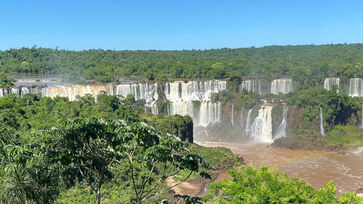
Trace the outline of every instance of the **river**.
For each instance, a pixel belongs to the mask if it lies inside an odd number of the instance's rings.
[[[266,144],[246,143],[209,142],[199,144],[208,147],[225,147],[231,149],[232,152],[242,157],[246,163],[251,163],[258,167],[262,165],[275,167],[279,171],[287,174],[291,177],[298,177],[303,179],[312,186],[318,189],[324,187],[332,179],[336,187],[338,197],[347,191],[354,192],[358,189],[363,187],[363,156],[361,151],[341,153],[335,152],[316,151],[306,150],[295,150],[271,146]]]

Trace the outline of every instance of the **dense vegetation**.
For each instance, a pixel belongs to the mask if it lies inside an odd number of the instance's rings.
[[[263,100],[270,104],[274,104],[274,112],[272,113],[273,121],[273,125],[276,129],[282,119],[282,102],[287,103],[289,116],[288,115],[287,136],[274,141],[275,145],[292,148],[304,148],[321,149],[352,146],[360,145],[362,138],[356,135],[363,135],[363,130],[355,126],[361,125],[361,118],[363,99],[358,97],[350,97],[344,92],[337,92],[336,88],[334,85],[329,92],[321,87],[303,87],[285,95],[282,94],[278,95],[268,94],[261,96],[257,93],[244,91],[222,91],[218,93],[212,94],[212,102],[221,102],[223,107],[225,123],[230,124],[231,107],[232,103],[238,114],[242,107],[246,111],[252,109],[251,115],[254,119],[258,114],[259,106],[263,104]],[[228,126],[226,127],[216,125],[209,128],[218,134],[223,135],[223,132],[228,132],[227,136],[223,136],[223,140],[238,140],[236,137],[240,138],[240,132],[244,130]],[[326,138],[322,137],[319,131],[319,121],[320,107],[322,108],[323,116],[324,128],[327,134]],[[234,134],[236,129],[238,132]]]
[[[251,166],[244,167],[242,166],[229,171],[229,173],[232,177],[232,179],[228,179],[221,182],[209,185],[209,194],[203,198],[206,200],[211,200],[215,203],[295,203],[345,203],[360,204],[362,200],[351,193],[345,193],[342,197],[338,198],[336,196],[336,189],[332,182],[329,182],[326,187],[319,190],[313,188],[300,179],[294,178],[289,178],[286,174],[282,174],[266,167],[262,167],[257,170]]]
[[[294,115],[293,118],[294,122],[290,121],[289,128],[288,137],[279,139],[275,141],[275,144],[280,146],[296,148],[303,148],[326,149],[324,148],[334,149],[338,147],[344,147],[360,145],[362,140],[363,130],[357,127],[361,113],[362,99],[349,97],[344,93],[337,93],[336,89],[334,88],[329,91],[322,88],[310,87],[310,88],[298,90],[283,97],[283,98],[290,106],[290,114]],[[321,133],[318,131],[320,106],[322,108],[323,114],[323,124],[324,128],[327,133],[326,137],[321,137]]]
[[[33,47],[0,51],[0,71],[7,73],[44,74],[63,74],[67,80],[73,82],[83,82],[88,81],[107,82],[114,81],[123,76],[140,76],[144,79],[162,81],[168,78],[172,79],[176,78],[193,79],[198,78],[203,79],[222,78],[240,76],[262,76],[268,79],[286,74],[302,85],[311,85],[327,76],[338,76],[343,79],[363,76],[363,44],[340,44],[338,45],[324,45],[316,46],[312,45],[300,46],[273,46],[258,48],[222,49],[204,50],[164,51],[149,50],[145,51],[86,50],[82,51],[73,51]]]
[[[14,80],[10,78],[3,73],[0,73],[0,87],[3,88],[7,88],[13,86],[13,84]]]
[[[124,98],[102,94],[95,100],[90,94],[73,101],[59,97],[53,99],[28,93],[22,99],[11,95],[0,99],[0,202],[31,203],[88,203],[92,202],[115,203],[155,203],[164,199],[173,200],[165,179],[172,176],[176,182],[188,179],[209,178],[210,168],[230,169],[238,158],[228,150],[221,148],[206,148],[193,144],[193,120],[188,116],[152,115],[144,112],[144,100],[137,101],[130,95]],[[335,86],[329,91],[314,86],[328,76],[337,76],[344,80],[353,77],[363,77],[363,44],[340,45],[274,46],[258,48],[176,51],[123,51],[101,50],[72,51],[32,47],[0,51],[0,87],[10,87],[14,81],[3,74],[51,75],[60,74],[68,81],[81,83],[112,82],[124,77],[134,79],[163,81],[176,78],[191,79],[208,79],[229,78],[229,90],[212,95],[212,102],[220,101],[223,106],[248,109],[261,105],[262,96],[238,88],[243,77],[258,76],[267,79],[280,76],[291,76],[299,87],[294,92],[286,95],[264,95],[263,99],[270,103],[284,101],[289,107],[290,114],[295,114],[293,124],[289,124],[289,136],[275,141],[276,145],[291,147],[309,147],[309,145],[335,147],[362,145],[362,130],[356,127],[361,109],[362,99],[348,97],[345,91],[337,92]],[[250,167],[239,167],[230,171],[232,179],[210,186],[211,192],[204,199],[222,203],[274,203],[361,203],[354,195],[349,193],[338,199],[335,195],[335,187],[330,182],[326,189],[316,190],[300,180],[292,179],[263,167],[258,171]],[[318,128],[312,128],[317,123],[320,106],[324,113],[324,126],[327,133],[327,138],[321,137]],[[159,113],[166,113],[168,102],[158,101]],[[179,196],[189,202],[202,202],[199,198]],[[221,131],[240,131],[240,129],[214,126]],[[254,108],[253,116],[258,114]]]
[[[195,177],[208,177],[209,170],[212,166],[208,165],[200,155],[204,155],[211,164],[219,168],[231,167],[233,162],[237,159],[231,152],[220,148],[213,148],[210,153],[207,149],[186,143],[180,139],[193,141],[193,124],[190,116],[152,116],[144,112],[143,108],[131,96],[126,99],[102,94],[97,97],[97,104],[90,94],[80,98],[76,101],[72,102],[65,98],[58,97],[53,99],[32,94],[28,94],[19,99],[13,95],[0,98],[0,202],[13,202],[20,203],[27,202],[46,203],[55,201],[61,203],[87,203],[102,200],[107,203],[123,203],[148,202],[152,203],[165,199],[172,199],[169,192],[170,187],[166,185],[164,178],[179,174],[186,175],[184,179]],[[172,133],[180,138],[178,139],[162,132]],[[152,127],[142,122],[148,123],[155,126],[156,130]]]

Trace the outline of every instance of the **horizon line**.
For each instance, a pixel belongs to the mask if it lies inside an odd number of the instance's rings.
[[[278,47],[291,47],[312,46],[326,46],[353,45],[363,45],[363,42],[350,43],[344,42],[346,43],[329,43],[313,44],[315,43],[309,44],[279,44],[281,45],[275,44],[259,46],[237,47],[229,47],[211,48],[207,48],[179,49],[110,49],[100,48],[78,49],[72,49],[60,48],[60,46],[50,47],[42,47],[37,45],[33,45],[32,47],[23,46],[23,47],[16,48],[0,49],[0,52],[8,51],[10,50],[31,49],[33,48],[38,49],[49,49],[53,50],[70,51],[80,52],[85,51],[95,50],[114,51],[201,51],[216,50],[229,49],[233,50],[242,49],[250,49],[254,48],[259,49],[259,48]]]

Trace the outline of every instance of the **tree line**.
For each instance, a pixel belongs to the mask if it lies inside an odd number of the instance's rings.
[[[0,51],[0,71],[6,73],[15,73],[43,75],[52,75],[56,74],[63,75],[68,82],[101,83],[116,81],[121,77],[127,76],[136,79],[143,79],[161,81],[178,78],[187,79],[214,79],[241,76],[259,76],[268,79],[281,76],[290,76],[299,84],[311,86],[329,76],[337,76],[343,79],[363,76],[363,44],[339,44],[335,45],[274,46],[231,49],[192,50],[166,51],[151,50],[123,51],[95,49],[79,51],[32,47]]]

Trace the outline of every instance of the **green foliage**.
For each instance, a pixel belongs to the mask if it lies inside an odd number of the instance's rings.
[[[4,73],[0,73],[0,87],[3,88],[7,88],[13,86],[14,79],[8,78]]]
[[[191,144],[189,147],[192,153],[201,155],[205,159],[207,163],[211,165],[216,169],[223,169],[225,170],[233,167],[234,163],[238,160],[238,157],[234,154],[232,153],[230,149],[225,148],[221,147],[210,147],[212,148],[205,147],[195,144]]]
[[[246,109],[250,109],[257,105],[261,103],[260,98],[262,97],[258,94],[253,92],[249,92],[245,90],[241,92],[229,92],[225,90],[211,96],[214,102],[219,101],[223,105],[224,105],[231,102],[231,103],[235,104],[236,109],[237,108],[241,108],[243,105]]]
[[[136,78],[146,78],[150,80],[164,81],[177,78],[188,79],[211,79],[231,77],[234,82],[235,76],[262,76],[268,79],[287,75],[303,86],[312,86],[317,81],[321,81],[328,76],[338,76],[342,79],[363,76],[363,44],[341,44],[337,45],[331,45],[279,46],[270,46],[259,48],[221,49],[203,50],[165,51],[130,51],[96,50],[72,51],[34,47],[30,48],[12,49],[0,52],[0,71],[7,73],[46,74],[62,74],[68,82],[106,82],[115,81],[122,76],[136,76]]]
[[[93,96],[87,95],[72,102],[65,98],[57,97],[53,99],[32,94],[28,94],[22,98],[18,98],[12,95],[0,98],[0,202],[14,202],[18,203],[29,202],[51,203],[56,199],[61,203],[86,203],[104,194],[106,203],[116,203],[135,202],[147,193],[147,200],[153,203],[169,197],[169,188],[163,180],[169,175],[173,175],[181,168],[194,172],[206,165],[201,157],[189,153],[184,142],[173,136],[157,132],[151,127],[143,123],[136,123],[132,126],[122,125],[116,129],[115,121],[122,119],[131,124],[135,122],[147,121],[163,130],[192,141],[192,121],[190,117],[184,116],[167,116],[163,119],[146,115],[142,107],[132,100],[120,100],[117,96],[99,95],[96,104]],[[125,154],[121,154],[121,148],[130,148],[137,147],[133,158],[135,186],[133,185],[128,158]],[[138,198],[135,193],[135,187],[144,189]],[[154,158],[159,158],[153,170],[149,169]],[[84,119],[104,116],[105,120],[97,119]],[[117,147],[116,143],[126,145]],[[128,140],[119,140],[128,136]],[[122,137],[117,138],[117,131]],[[163,161],[169,165],[162,165]],[[164,152],[167,156],[163,157]]]
[[[357,102],[355,102],[355,99],[344,94],[338,94],[335,88],[329,91],[319,88],[311,87],[307,89],[302,89],[295,92],[287,96],[286,97],[287,102],[291,105],[304,108],[305,110],[303,119],[306,120],[311,121],[319,115],[319,108],[322,107],[324,115],[324,120],[332,127],[336,125],[341,124],[345,125],[348,123],[349,119],[353,114],[357,114],[359,107]]]
[[[262,167],[257,170],[251,166],[242,166],[229,171],[229,173],[232,177],[232,179],[228,179],[218,183],[210,184],[208,195],[204,196],[203,200],[210,200],[214,203],[294,203],[353,203],[360,204],[362,200],[358,198],[355,194],[345,194],[340,199],[336,197],[336,189],[332,182],[329,182],[326,187],[319,190],[313,188],[300,179],[294,178],[289,178],[286,174],[282,174],[266,167]]]
[[[3,147],[3,151],[1,155],[3,165],[0,169],[1,173],[0,180],[2,184],[0,187],[0,194],[3,200],[0,199],[0,201],[5,202],[28,203],[28,202],[45,203],[53,202],[58,194],[59,190],[60,175],[57,167],[48,156],[48,149],[44,148],[41,144],[37,143],[22,145],[10,144]],[[7,196],[3,197],[5,193]]]
[[[343,147],[347,146],[358,145],[358,146],[363,145],[363,129],[360,128],[355,126],[346,126],[338,125],[334,127],[334,129],[329,132],[327,136],[329,141],[329,145],[330,145],[334,147]]]
[[[146,117],[145,119],[148,123],[149,124],[153,126],[159,131],[163,132],[167,132],[180,138],[181,140],[186,141],[193,143],[193,122],[191,117],[189,116],[183,116],[177,115],[173,116],[167,115],[154,115],[150,117]]]

